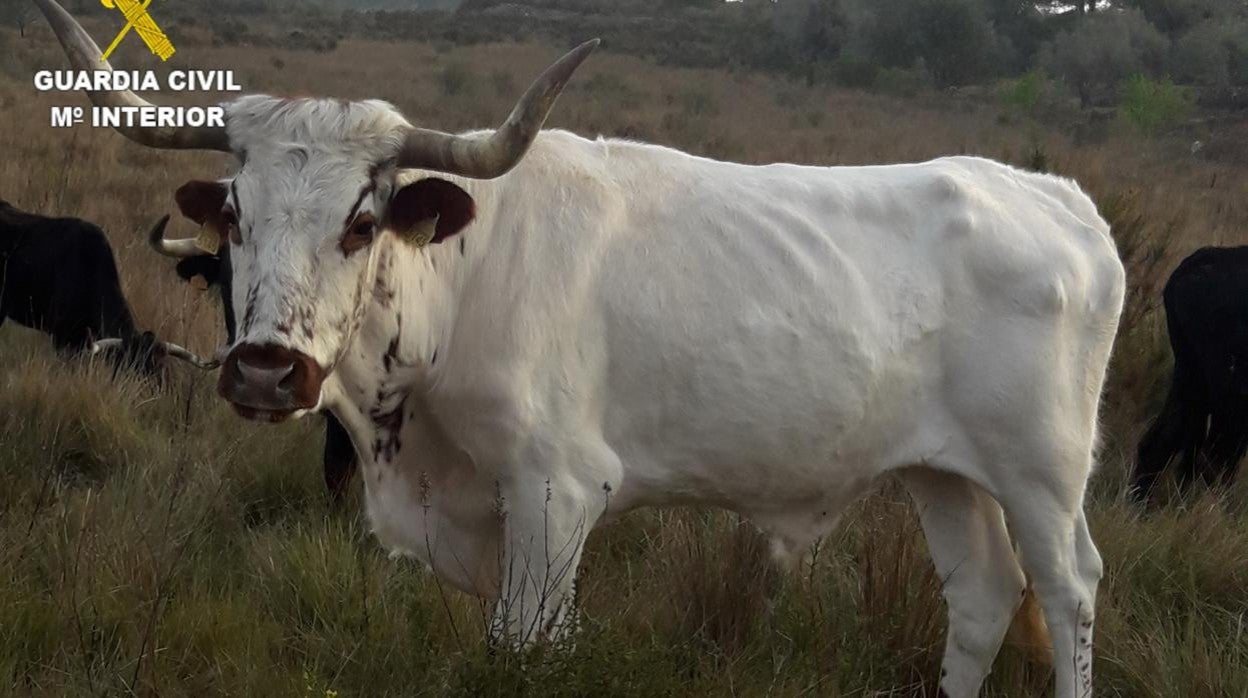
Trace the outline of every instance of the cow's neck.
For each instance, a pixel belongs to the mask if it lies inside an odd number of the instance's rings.
[[[408,421],[428,418],[431,411],[427,401],[443,367],[448,361],[459,301],[482,254],[487,250],[493,216],[488,187],[475,183],[460,183],[467,190],[471,185],[477,204],[477,219],[464,233],[441,243],[418,248],[389,236],[381,242],[371,298],[358,327],[326,386],[329,407],[350,431],[357,448],[366,461],[394,461],[398,449],[418,446],[397,442]]]

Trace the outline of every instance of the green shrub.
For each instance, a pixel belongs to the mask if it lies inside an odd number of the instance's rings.
[[[1191,102],[1186,92],[1168,79],[1154,80],[1143,75],[1137,74],[1127,80],[1123,87],[1123,98],[1120,110],[1121,116],[1135,128],[1147,134],[1155,134],[1169,129],[1177,125],[1191,112]]]
[[[1047,80],[1043,72],[1033,70],[1016,79],[1005,82],[1001,94],[1001,99],[1010,109],[1025,114],[1033,114],[1040,102]]]

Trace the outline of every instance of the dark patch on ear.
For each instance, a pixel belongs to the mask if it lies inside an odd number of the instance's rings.
[[[183,215],[189,219],[201,225],[211,222],[216,223],[220,222],[222,210],[228,194],[228,190],[224,183],[194,180],[182,185],[175,194],[175,200]]]
[[[475,217],[475,202],[467,192],[449,181],[437,178],[426,178],[408,185],[396,192],[390,204],[384,227],[407,239],[420,236],[431,222],[436,221],[430,243],[439,243],[462,231]]]

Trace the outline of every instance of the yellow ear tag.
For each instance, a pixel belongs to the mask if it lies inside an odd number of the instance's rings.
[[[428,245],[436,235],[436,228],[440,215],[435,215],[434,217],[425,220],[418,223],[409,234],[409,239],[416,247],[423,247]]]
[[[221,237],[217,231],[206,223],[201,227],[195,242],[195,246],[199,249],[209,254],[216,255],[220,249]]]

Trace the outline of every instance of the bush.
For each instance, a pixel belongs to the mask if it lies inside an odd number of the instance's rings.
[[[933,77],[923,61],[919,61],[915,67],[910,69],[898,68],[885,68],[879,71],[875,77],[874,87],[881,92],[897,96],[912,96],[932,86],[934,81]]]
[[[848,87],[864,89],[873,87],[880,69],[876,64],[869,60],[853,55],[842,55],[833,65],[833,78],[838,84]]]
[[[1143,75],[1135,75],[1125,82],[1120,113],[1125,120],[1139,130],[1147,134],[1155,134],[1169,129],[1179,124],[1191,111],[1191,101],[1185,91],[1168,79],[1153,80]]]
[[[1029,115],[1034,114],[1041,101],[1042,95],[1046,88],[1047,77],[1042,72],[1033,70],[1018,78],[1005,83],[1001,92],[1001,99],[1012,110]]]

